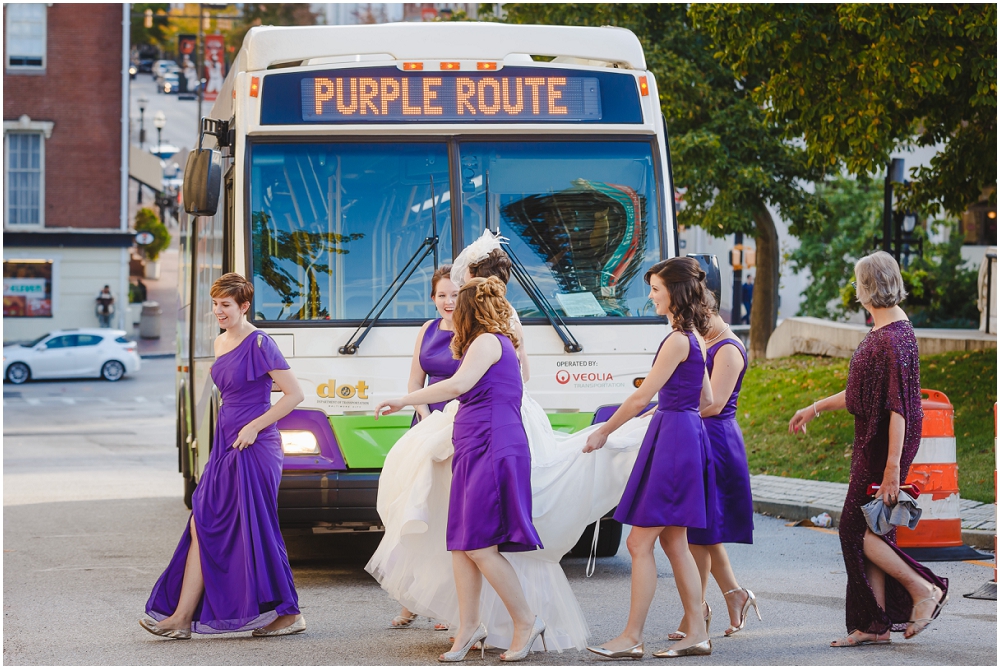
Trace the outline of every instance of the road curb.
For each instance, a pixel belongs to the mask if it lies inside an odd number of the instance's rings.
[[[151,353],[141,354],[140,357],[142,359],[157,359],[172,358],[176,356],[176,352],[169,352],[167,353]]]
[[[833,526],[838,527],[842,509],[810,504],[792,502],[785,500],[778,500],[759,497],[754,497],[753,502],[753,509],[755,513],[796,521],[810,518],[825,512],[833,518]]]
[[[838,527],[842,509],[823,506],[757,497],[753,499],[753,508],[756,513],[794,521],[807,519],[825,512],[833,518],[833,527]],[[974,530],[962,529],[962,543],[973,548],[993,551],[995,544],[996,533],[985,530]]]

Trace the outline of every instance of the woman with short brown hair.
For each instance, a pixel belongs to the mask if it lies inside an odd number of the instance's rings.
[[[879,484],[877,495],[890,507],[897,502],[901,483],[905,481],[921,441],[922,412],[920,396],[919,352],[914,331],[904,311],[898,305],[906,295],[898,265],[890,254],[880,251],[861,258],[855,265],[857,299],[872,316],[874,326],[852,355],[846,389],[797,411],[789,422],[789,432],[806,434],[806,425],[822,412],[846,409],[855,417],[855,432],[848,492],[838,529],[847,573],[846,617],[847,636],[830,643],[837,648],[890,643],[890,631],[905,631],[904,638],[913,638],[937,617],[947,600],[948,582],[897,549],[894,529],[882,537],[870,531],[861,507],[872,499],[867,491],[870,484]]]

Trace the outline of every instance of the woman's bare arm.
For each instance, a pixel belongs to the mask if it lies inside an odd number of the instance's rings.
[[[294,373],[290,370],[273,370],[268,373],[282,392],[282,397],[266,412],[246,425],[240,431],[234,446],[241,450],[251,445],[255,442],[259,432],[287,415],[304,400],[304,395]]]

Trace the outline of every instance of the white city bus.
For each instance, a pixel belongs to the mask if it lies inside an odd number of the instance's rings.
[[[178,356],[178,457],[190,494],[210,452],[218,401],[209,373],[218,332],[207,289],[221,273],[235,270],[254,281],[255,297],[249,316],[276,341],[307,394],[302,406],[279,424],[286,453],[278,513],[284,526],[346,532],[379,527],[375,508],[377,481],[386,453],[410,424],[410,414],[374,422],[372,410],[380,399],[404,394],[417,331],[436,312],[429,296],[431,275],[487,227],[509,238],[508,252],[516,259],[508,296],[523,322],[532,373],[526,388],[547,410],[554,427],[568,432],[590,424],[599,406],[618,403],[639,383],[665,333],[663,320],[655,316],[642,275],[654,262],[677,255],[675,212],[667,140],[653,75],[648,71],[640,43],[630,31],[619,29],[458,23],[252,28],[203,127],[204,146],[213,150],[195,154],[186,175],[185,206],[197,211],[199,201],[218,195],[218,204],[201,203],[203,214],[189,218],[182,233],[181,317]],[[206,167],[209,156],[222,173]]]

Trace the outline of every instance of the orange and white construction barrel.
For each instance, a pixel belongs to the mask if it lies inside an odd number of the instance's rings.
[[[906,483],[916,483],[922,491],[917,502],[923,513],[916,528],[911,530],[903,526],[897,529],[897,544],[902,548],[950,548],[963,546],[962,537],[956,441],[954,431],[954,408],[943,392],[922,389],[923,422],[921,444],[909,471]]]

